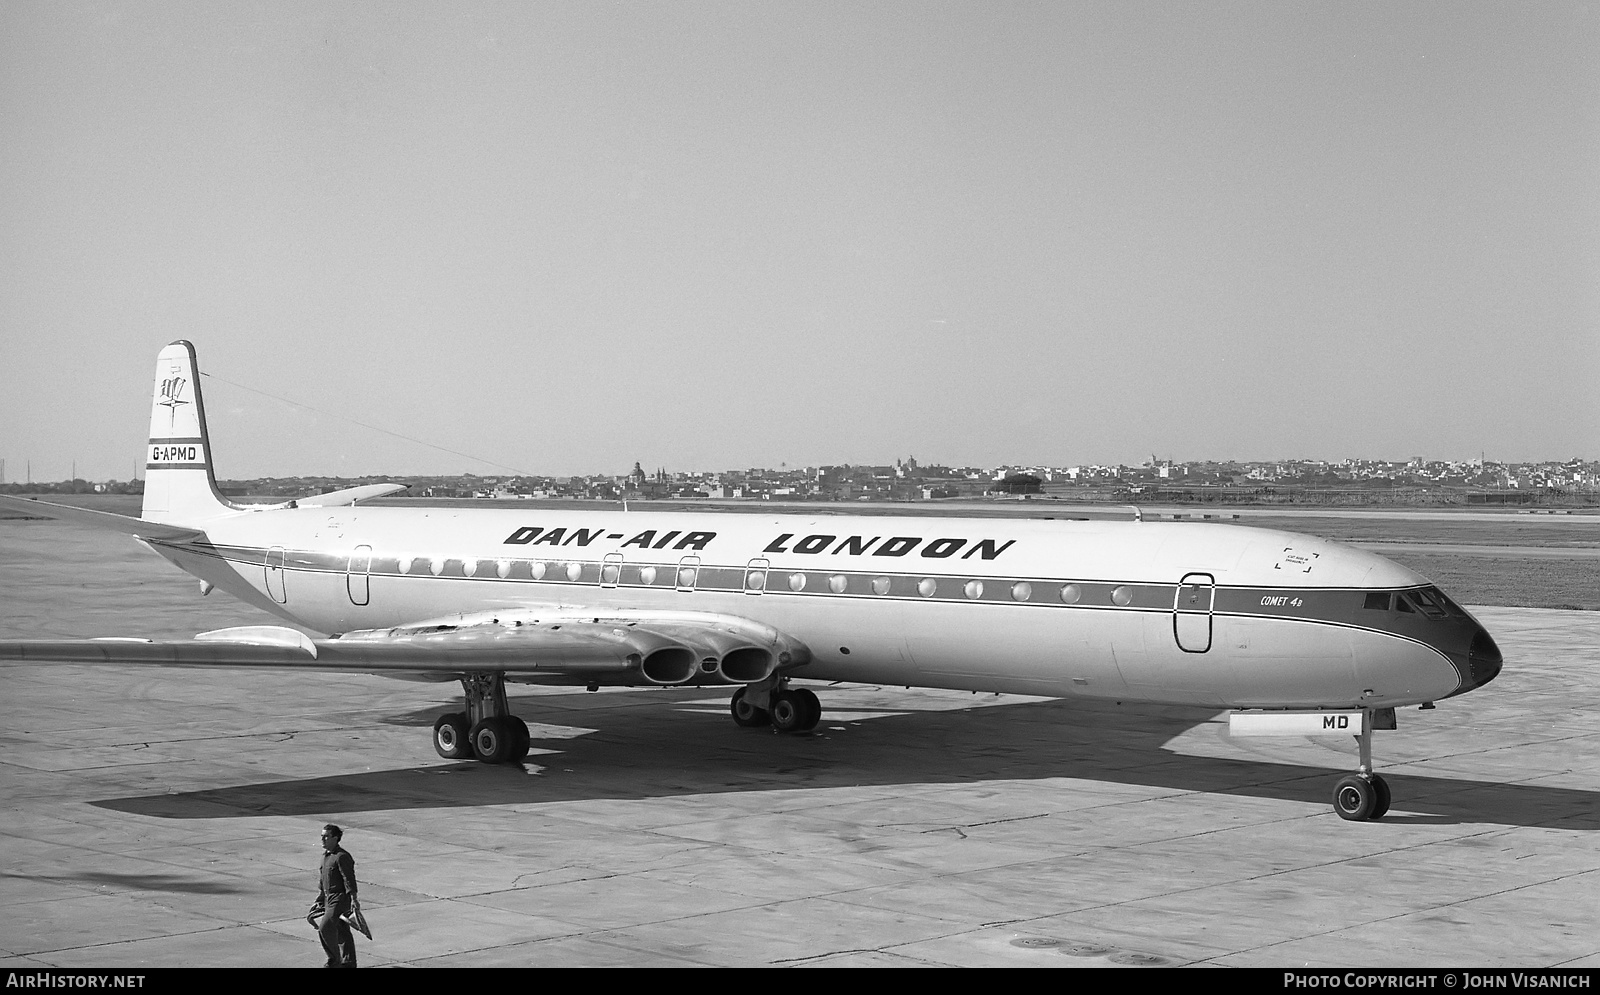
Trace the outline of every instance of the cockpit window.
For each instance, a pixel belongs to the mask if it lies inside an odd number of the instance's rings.
[[[1455,603],[1436,587],[1426,589],[1442,606],[1450,615],[1458,617],[1467,617],[1465,610]]]
[[[1391,597],[1390,592],[1370,592],[1365,595],[1364,609],[1386,611],[1390,609]]]
[[[1396,595],[1395,604],[1396,610],[1405,613],[1416,613],[1417,610],[1404,594]]]
[[[1441,619],[1448,617],[1448,612],[1435,588],[1408,591],[1401,595],[1401,600],[1412,603],[1416,610],[1430,618]]]

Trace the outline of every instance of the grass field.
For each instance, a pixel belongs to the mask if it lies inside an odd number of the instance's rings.
[[[1500,556],[1475,556],[1468,554],[1395,551],[1384,555],[1427,576],[1455,600],[1464,604],[1588,610],[1600,610],[1600,558],[1524,558]]]
[[[1438,543],[1497,546],[1542,546],[1556,548],[1600,548],[1600,521],[1588,516],[1581,518],[1512,515],[1498,516],[1490,520],[1463,516],[1458,519],[1416,519],[1377,517],[1344,518],[1305,516],[1296,517],[1244,514],[1238,524],[1298,531],[1346,542],[1383,542]]]

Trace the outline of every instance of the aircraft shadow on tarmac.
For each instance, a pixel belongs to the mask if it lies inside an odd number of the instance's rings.
[[[14,879],[32,882],[48,882],[77,885],[88,885],[112,889],[120,893],[147,891],[186,894],[246,894],[251,889],[241,884],[232,884],[170,874],[138,874],[86,871],[68,875],[0,873],[0,879]]]
[[[867,714],[828,705],[815,733],[796,735],[736,727],[723,709],[710,708],[704,688],[612,694],[583,709],[543,708],[550,698],[513,698],[513,710],[536,725],[528,769],[439,760],[432,764],[95,801],[98,807],[137,815],[174,819],[320,815],[368,811],[530,804],[597,799],[637,800],[714,793],[1062,778],[1328,805],[1334,782],[1356,766],[1352,740],[1348,767],[1331,767],[1179,754],[1163,747],[1177,735],[1216,716],[1216,710],[1056,700],[941,711],[875,710]],[[1398,773],[1384,770],[1379,738],[1378,766],[1393,788],[1394,810],[1378,824],[1484,824],[1600,830],[1600,791]],[[431,727],[438,705],[382,718],[383,724]],[[542,738],[540,724],[582,723],[569,738]],[[1052,784],[1040,790],[1070,797],[1071,784]]]

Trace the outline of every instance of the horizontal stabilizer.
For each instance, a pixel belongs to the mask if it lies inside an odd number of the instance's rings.
[[[188,541],[203,535],[202,531],[177,525],[166,525],[114,513],[7,495],[0,495],[0,509],[23,512],[31,516],[45,517],[64,520],[144,538],[183,541]]]
[[[298,499],[294,503],[300,507],[325,507],[348,506],[364,500],[368,500],[397,493],[408,489],[410,485],[402,483],[384,483],[363,485]]]
[[[245,506],[249,511],[264,511],[295,508],[349,506],[361,501],[385,496],[407,490],[410,485],[399,483],[382,483],[365,485],[309,496],[275,504]]]

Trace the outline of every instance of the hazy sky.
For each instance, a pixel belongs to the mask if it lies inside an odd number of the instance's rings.
[[[1534,3],[818,3],[193,3],[6,0],[0,7],[0,443],[8,479],[80,476],[126,478],[143,454],[155,354],[168,340],[190,338],[200,356],[220,476],[496,471],[494,464],[548,473],[890,462],[897,456],[955,464],[1137,462],[1150,458],[1600,458],[1600,3]],[[482,463],[374,432],[358,421],[483,458]]]

